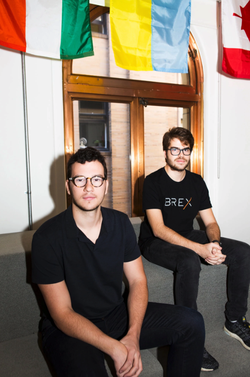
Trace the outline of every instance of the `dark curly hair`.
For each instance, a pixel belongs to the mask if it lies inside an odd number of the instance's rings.
[[[103,165],[104,171],[104,178],[107,179],[107,168],[105,159],[98,150],[92,147],[85,147],[87,148],[82,148],[72,155],[69,160],[67,166],[67,179],[71,178],[72,169],[72,165],[77,162],[83,164],[87,162],[98,161]]]
[[[192,151],[194,144],[194,138],[192,134],[188,129],[181,127],[174,127],[170,129],[164,134],[162,143],[163,147],[163,151],[167,151],[170,145],[172,139],[176,138],[180,140],[183,144],[188,145],[189,145],[191,151]]]

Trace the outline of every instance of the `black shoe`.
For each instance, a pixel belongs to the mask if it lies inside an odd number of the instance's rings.
[[[241,317],[243,318],[235,322],[231,322],[227,320],[226,320],[224,328],[224,331],[230,336],[240,341],[243,346],[248,350],[250,350],[250,323],[246,321],[246,317]]]
[[[206,371],[206,372],[210,371],[214,371],[214,370],[218,369],[219,365],[219,363],[209,354],[205,348],[204,347],[203,353],[203,357],[201,371]]]

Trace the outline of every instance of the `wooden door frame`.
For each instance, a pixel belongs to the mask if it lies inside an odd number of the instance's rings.
[[[136,80],[128,80],[115,78],[77,75],[72,73],[72,60],[63,60],[63,90],[64,102],[65,158],[66,165],[74,149],[73,105],[72,101],[80,98],[96,101],[127,103],[130,105],[131,139],[131,170],[132,216],[138,216],[142,215],[142,189],[145,171],[144,166],[144,116],[143,105],[140,104],[140,97],[147,100],[148,105],[190,108],[191,130],[195,140],[194,148],[191,160],[191,171],[203,175],[203,134],[203,72],[201,58],[194,39],[190,32],[190,38],[188,54],[189,56],[188,61],[190,81],[190,85],[183,85],[153,82],[148,82]],[[90,5],[90,18],[93,20],[102,14],[107,12],[109,8]]]

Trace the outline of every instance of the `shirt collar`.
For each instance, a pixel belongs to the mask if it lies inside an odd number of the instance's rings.
[[[78,227],[77,226],[73,217],[72,209],[72,205],[71,204],[65,212],[66,222],[66,233],[69,238],[74,238],[79,237],[80,234],[82,234]],[[111,232],[114,226],[114,217],[110,215],[112,210],[111,210],[104,207],[101,207],[102,216],[103,218],[101,230],[101,234]]]
[[[79,230],[76,225],[75,221],[73,217],[72,210],[72,205],[70,205],[65,212],[65,221],[66,226],[65,229],[66,233],[69,238],[73,238],[78,237],[78,230]]]

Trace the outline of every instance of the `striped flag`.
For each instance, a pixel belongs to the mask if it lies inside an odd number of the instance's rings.
[[[110,0],[111,38],[116,64],[125,69],[143,71],[153,71],[188,73],[188,51],[190,27],[191,9],[191,0]]]
[[[222,35],[223,51],[222,70],[232,76],[240,78],[250,79],[250,0],[222,0]]]
[[[28,0],[0,0],[0,45],[13,49],[40,56],[59,59],[73,59],[93,55],[93,48],[89,14],[89,0]]]

